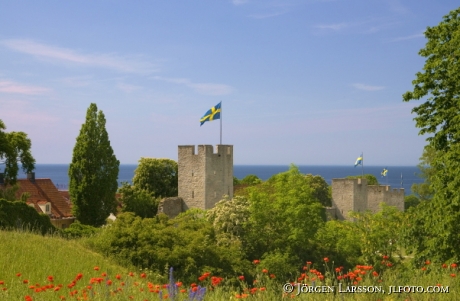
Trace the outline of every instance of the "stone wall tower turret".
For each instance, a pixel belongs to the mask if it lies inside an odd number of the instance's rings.
[[[215,154],[212,145],[199,145],[197,154],[195,154],[195,145],[178,146],[178,196],[184,200],[185,210],[192,208],[209,209],[213,208],[216,203],[222,199],[224,195],[228,195],[231,199],[233,196],[233,145],[217,145]]]

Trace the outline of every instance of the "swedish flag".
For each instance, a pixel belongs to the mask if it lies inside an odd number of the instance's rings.
[[[388,176],[387,175],[388,171],[385,167],[381,173],[382,177]]]
[[[363,154],[360,154],[362,155],[358,157],[355,163],[354,167],[359,166],[357,165],[362,165],[363,158]]]
[[[207,121],[212,121],[216,119],[220,119],[221,111],[221,103],[220,103],[208,110],[200,120],[200,126],[206,122]]]

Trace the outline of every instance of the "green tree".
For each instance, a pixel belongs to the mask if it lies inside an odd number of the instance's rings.
[[[16,181],[19,169],[18,162],[21,162],[23,171],[26,173],[33,171],[35,167],[35,160],[32,156],[31,151],[31,141],[24,132],[3,132],[7,128],[1,119],[0,122],[0,163],[5,164],[4,175],[4,179],[5,183],[14,184]]]
[[[306,174],[305,177],[307,181],[308,184],[312,190],[313,195],[323,206],[328,207],[332,206],[332,192],[330,187],[327,183],[324,178],[318,175],[314,176],[310,174]]]
[[[139,189],[133,185],[129,185],[129,183],[124,182],[121,188],[119,188],[119,193],[121,193],[122,211],[125,212],[132,212],[138,216],[145,218],[150,218],[154,217],[157,213],[158,209],[159,201],[152,196],[152,194],[145,190]]]
[[[404,197],[404,209],[407,210],[412,207],[413,207],[417,206],[420,202],[420,199],[416,196],[413,194],[409,195]]]
[[[70,181],[69,190],[70,195],[73,205],[73,212],[76,218],[83,224],[94,226],[100,226],[104,224],[106,219],[116,208],[115,196],[118,186],[117,180],[119,169],[119,162],[115,156],[109,140],[108,134],[105,127],[106,123],[105,117],[102,111],[98,111],[96,104],[92,103],[87,111],[86,120],[81,129],[74,148],[73,153],[72,162],[69,168],[69,177]]]
[[[249,185],[249,186],[256,185],[262,183],[262,180],[258,177],[255,175],[251,174],[246,176],[240,181],[240,184]]]
[[[431,179],[431,185],[434,193],[431,201],[423,202],[417,206],[417,212],[408,235],[411,239],[415,260],[429,259],[444,262],[448,260],[460,261],[460,232],[458,228],[460,221],[460,150],[460,32],[460,7],[444,16],[442,22],[436,26],[427,28],[425,35],[427,42],[425,48],[421,49],[419,54],[426,59],[423,71],[416,74],[416,78],[413,82],[414,90],[406,92],[403,96],[404,101],[418,100],[427,97],[424,103],[414,108],[412,112],[418,114],[414,119],[421,135],[428,134],[427,142],[436,151],[431,163],[435,173]]]
[[[173,197],[178,195],[178,166],[176,161],[169,159],[145,158],[140,158],[138,167],[136,168],[133,180],[133,185],[138,189],[144,190],[149,192],[156,198]]]
[[[384,255],[391,257],[398,254],[401,259],[402,233],[402,229],[401,225],[405,224],[404,214],[395,207],[386,205],[385,203],[380,203],[381,209],[378,213],[373,213],[369,211],[364,212],[352,212],[351,215],[354,219],[352,226],[353,231],[360,242],[362,256],[361,261],[374,265],[378,265]]]
[[[269,253],[288,254],[293,263],[309,259],[309,253],[313,248],[312,238],[318,229],[324,224],[325,214],[323,207],[314,196],[306,177],[300,173],[298,168],[292,165],[288,171],[273,176],[268,180],[259,185],[248,188],[248,196],[250,216],[245,225],[244,233],[247,233],[242,237],[243,245],[249,258],[262,258]]]
[[[412,184],[411,188],[412,192],[417,196],[419,200],[423,201],[432,199],[433,193],[433,189],[431,185],[432,179],[435,174],[435,170],[432,166],[432,162],[435,157],[436,153],[433,147],[427,145],[424,149],[418,165],[420,172],[418,175],[420,178],[424,179],[424,183],[416,183]]]
[[[235,196],[232,200],[224,199],[220,201],[211,209],[206,212],[206,216],[209,222],[212,223],[217,237],[217,241],[219,245],[223,245],[235,243],[235,240],[239,242],[241,237],[244,236],[244,225],[248,220],[250,215],[249,206],[249,202],[245,197],[239,196]]]
[[[359,175],[353,176],[348,176],[345,178],[350,179],[356,179],[364,177],[366,180],[367,178],[368,185],[379,185],[377,178],[374,175],[370,174],[364,174],[364,176]]]

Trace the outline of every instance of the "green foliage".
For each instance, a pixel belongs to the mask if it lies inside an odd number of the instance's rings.
[[[240,181],[240,184],[248,185],[251,186],[256,185],[262,183],[262,180],[258,177],[255,175],[251,174],[246,176]]]
[[[306,174],[305,177],[307,181],[308,184],[312,190],[313,197],[315,197],[323,206],[328,207],[332,206],[332,193],[331,188],[327,183],[324,178],[318,175],[314,176],[310,174]]]
[[[145,158],[140,158],[138,167],[136,168],[133,180],[133,185],[138,189],[144,190],[152,194],[156,198],[174,197],[178,195],[178,166],[176,161],[169,159]]]
[[[233,184],[234,186],[242,184],[241,183],[241,182],[237,177],[233,176]]]
[[[333,220],[326,222],[325,226],[319,229],[315,236],[316,247],[315,252],[315,258],[322,258],[326,257],[335,263],[336,266],[344,266],[346,270],[356,265],[361,263],[360,260],[362,255],[361,244],[361,239],[356,235],[354,222]]]
[[[325,218],[325,213],[323,207],[313,195],[307,178],[301,174],[296,166],[292,165],[288,171],[276,175],[259,185],[248,188],[249,193],[250,213],[249,219],[245,226],[245,235],[242,239],[244,248],[248,258],[262,258],[265,254],[276,251],[282,254],[289,253],[293,260],[306,260],[309,252],[313,246],[311,239],[319,228],[323,226]]]
[[[18,161],[21,162],[23,170],[26,173],[33,171],[35,167],[35,160],[32,156],[31,151],[31,141],[24,132],[13,132],[7,133],[3,131],[7,128],[0,118],[0,161],[5,164],[4,175],[4,182],[7,184],[14,184],[17,179],[17,175],[19,170]]]
[[[245,235],[244,226],[249,219],[250,214],[249,207],[249,202],[245,197],[237,196],[232,199],[224,199],[217,203],[214,208],[207,211],[206,216],[209,221],[213,226],[216,233],[218,244],[228,245],[234,243],[240,243],[240,238]]]
[[[100,229],[89,225],[85,225],[78,222],[74,222],[67,228],[62,231],[64,236],[65,237],[70,238],[74,238],[87,237],[96,234]]]
[[[205,218],[203,212],[194,212],[178,216],[174,219],[168,219],[166,215],[162,214],[153,218],[143,218],[137,217],[131,213],[122,213],[110,227],[106,227],[100,235],[92,238],[94,247],[102,253],[130,263],[141,268],[147,268],[153,271],[163,271],[168,267],[174,267],[175,277],[191,283],[196,282],[197,276],[206,271],[219,274],[223,277],[235,277],[239,274],[247,272],[251,266],[250,262],[242,259],[243,255],[238,245],[217,246],[215,235],[212,225]]]
[[[268,270],[269,274],[282,279],[281,281],[291,279],[295,279],[295,274],[297,273],[299,262],[294,259],[289,253],[285,252],[283,253],[277,250],[276,251],[265,254],[262,258],[259,269],[263,268]]]
[[[382,254],[391,258],[395,255],[401,256],[401,248],[403,244],[403,229],[401,225],[405,224],[405,218],[404,213],[400,211],[395,207],[386,205],[385,203],[381,203],[381,211],[373,214],[369,211],[362,213],[352,212],[351,216],[355,221],[351,224],[353,231],[360,243],[360,247],[362,255],[360,259],[364,263],[378,266],[382,258]]]
[[[418,184],[416,183],[412,184],[411,189],[414,194],[422,201],[426,200],[430,200],[432,197],[434,192],[431,183],[433,178],[436,173],[432,165],[433,160],[436,156],[436,152],[433,147],[427,144],[424,149],[418,165],[420,172],[418,175],[420,178],[424,179],[424,182]]]
[[[404,201],[404,209],[407,210],[412,207],[413,207],[417,206],[420,202],[420,199],[416,196],[412,194],[411,195],[405,196]]]
[[[16,194],[19,188],[20,187],[16,184],[12,185],[6,185],[0,188],[0,199],[4,199],[8,201],[16,201],[17,199]]]
[[[32,207],[23,202],[14,202],[8,201],[4,199],[0,199],[0,229],[4,229],[8,230],[15,229],[24,229],[30,231],[38,231],[43,234],[53,232],[56,230],[53,225],[52,225],[48,216],[44,214],[40,214]]]
[[[158,199],[154,198],[151,193],[145,190],[140,189],[128,183],[124,182],[121,188],[119,188],[119,193],[121,193],[121,197],[120,201],[122,202],[122,212],[132,212],[138,216],[145,218],[149,218],[153,217],[157,214],[159,202]]]
[[[104,224],[106,219],[116,208],[115,196],[118,186],[117,180],[119,169],[119,162],[114,155],[105,126],[106,122],[103,112],[98,110],[96,104],[92,103],[87,111],[86,120],[81,129],[74,148],[73,153],[72,162],[69,168],[69,177],[70,181],[69,190],[70,195],[73,205],[73,212],[75,217],[83,224],[95,226],[100,226]]]
[[[362,176],[363,175],[349,176],[345,177],[348,179],[359,179],[364,177],[364,179],[367,179],[368,185],[379,185],[377,178],[374,175],[370,174],[365,174]]]
[[[420,135],[431,134],[427,139],[429,146],[435,152],[430,165],[434,170],[434,175],[430,178],[433,197],[430,201],[425,201],[417,206],[417,210],[408,235],[413,243],[412,250],[416,261],[422,261],[427,258],[438,261],[455,260],[460,260],[460,233],[457,228],[460,223],[460,164],[460,116],[459,112],[460,102],[460,62],[458,58],[460,54],[460,7],[445,16],[439,25],[427,28],[425,35],[428,40],[425,47],[419,53],[426,61],[422,72],[418,72],[413,83],[414,87],[413,91],[406,92],[403,96],[404,101],[418,100],[428,95],[427,101],[411,110],[418,115],[414,119]]]

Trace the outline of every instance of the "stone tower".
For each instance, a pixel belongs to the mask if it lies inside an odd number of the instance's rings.
[[[215,153],[212,145],[199,145],[197,154],[194,145],[178,146],[178,194],[184,201],[184,210],[192,208],[208,209],[213,208],[216,203],[221,200],[224,195],[228,195],[231,199],[233,196],[233,145],[217,145]]]
[[[380,209],[380,204],[385,203],[390,206],[394,206],[401,211],[404,211],[404,199],[405,193],[403,188],[399,189],[392,189],[387,185],[368,185],[367,180],[359,178],[357,179],[332,179],[332,209],[335,209],[335,214],[331,214],[336,218],[342,220],[352,220],[349,215],[349,211],[362,212],[369,210],[374,213],[378,212]],[[332,213],[333,210],[328,211]]]

